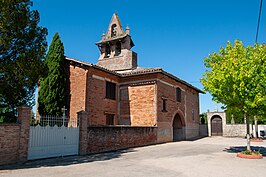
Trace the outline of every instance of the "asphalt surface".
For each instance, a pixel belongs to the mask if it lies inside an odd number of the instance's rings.
[[[83,156],[76,156],[33,161],[23,164],[19,164],[4,166],[0,166],[0,177],[12,176],[17,177],[39,177],[56,176],[60,177],[81,176],[87,176],[91,177],[95,176],[118,177],[147,177],[151,176],[156,177],[169,177],[173,176],[188,177],[262,177],[266,177],[266,142],[251,143],[252,149],[260,150],[264,157],[263,159],[243,159],[236,157],[236,153],[244,149],[246,144],[246,140],[241,138],[210,137],[192,141],[186,141],[176,142],[130,149],[106,153]]]

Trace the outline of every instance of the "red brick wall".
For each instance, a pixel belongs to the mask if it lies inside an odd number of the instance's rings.
[[[156,143],[157,135],[157,128],[155,127],[139,127],[115,126],[113,127],[88,127],[88,141],[87,153],[98,153],[100,152],[116,150],[128,148],[149,145],[154,144]]]
[[[80,110],[85,110],[86,93],[87,75],[87,69],[77,66],[73,65],[69,65],[69,72],[67,72],[69,78],[67,90],[69,91],[69,94],[67,95],[68,99],[68,102],[67,109],[69,113],[69,117],[72,118],[76,118],[77,116],[77,112],[82,111]]]
[[[3,164],[5,164],[14,163],[18,161],[19,140],[19,137],[20,125],[16,124],[3,124],[1,125],[0,126],[0,165]]]
[[[180,103],[176,101],[176,88],[173,87],[159,81],[157,83],[157,108],[158,120],[157,124],[158,128],[158,142],[168,142],[173,140],[173,130],[172,125],[173,119],[176,113],[177,113],[184,119],[185,119],[184,114],[185,108],[184,104],[185,100],[184,93],[185,92],[181,91],[181,101]],[[166,112],[163,112],[163,99],[166,99]],[[175,86],[179,86],[183,90],[182,85],[176,83]]]
[[[115,116],[114,124],[116,125],[118,121],[117,122],[118,96],[117,98],[118,92],[118,77],[105,72],[100,71],[93,68],[92,67],[89,71],[87,87],[87,92],[88,90],[86,105],[86,110],[89,114],[90,125],[106,125],[106,114],[114,114]],[[116,83],[116,98],[115,100],[109,99],[106,98],[106,81]]]
[[[198,93],[197,93],[191,89],[187,89],[186,92],[186,123],[187,121],[186,130],[186,138],[188,139],[193,138],[197,136],[199,136],[199,120],[200,122],[199,113],[199,97]],[[194,117],[193,119],[193,115],[194,113]]]
[[[138,76],[120,77],[98,69],[93,67],[77,66],[79,67],[70,66],[70,104],[70,117],[76,117],[76,112],[83,110],[88,111],[88,125],[106,125],[106,114],[115,114],[114,124],[141,126],[158,126],[158,142],[163,142],[172,141],[173,137],[173,132],[172,123],[175,116],[178,113],[185,123],[186,129],[186,138],[191,138],[197,136],[199,131],[199,93],[189,87],[166,76],[160,73],[146,74],[140,75]],[[116,100],[106,99],[106,81],[110,81],[117,84],[116,96]],[[180,103],[176,101],[176,86],[182,89],[182,100]],[[162,112],[163,103],[163,99],[166,99],[167,112]]]
[[[106,99],[106,81],[110,81],[116,83],[118,83],[119,78],[116,76],[91,67],[81,66],[76,66],[75,63],[68,63],[69,68],[66,69],[70,70],[67,72],[69,77],[68,86],[68,92],[71,93],[67,96],[68,98],[68,104],[67,109],[69,110],[69,114],[70,118],[76,118],[78,112],[82,110],[89,112],[88,117],[89,115],[88,124],[91,125],[106,125],[106,119],[105,114],[115,114],[115,118],[114,123],[117,124],[117,96],[116,100]]]
[[[157,78],[161,78],[163,76],[158,74],[158,73],[153,73],[149,74],[146,74],[134,76],[130,76],[124,77],[120,79],[120,83],[124,83],[137,81],[138,82],[142,80],[142,81],[145,80],[152,80]]]
[[[122,124],[125,120],[129,119],[130,125],[135,126],[154,126],[155,120],[155,84],[153,83],[151,84],[138,85],[128,86],[124,86],[120,88],[120,117]]]
[[[173,129],[172,125],[175,115],[178,114],[183,120],[185,124],[186,132],[186,139],[192,138],[198,136],[199,134],[199,100],[198,93],[190,88],[171,79],[166,77],[157,82],[157,97],[158,103],[157,107],[158,121],[157,123],[158,127],[158,142],[165,142],[173,140]],[[176,87],[179,87],[181,90],[181,102],[176,102]],[[167,112],[162,112],[163,104],[163,99],[166,99],[166,108]],[[194,121],[192,115],[192,111],[194,111]]]
[[[7,164],[19,162],[23,162],[27,161],[28,149],[29,134],[30,122],[31,108],[27,107],[19,107],[18,110],[18,123],[20,124],[0,124],[0,165],[3,164]]]

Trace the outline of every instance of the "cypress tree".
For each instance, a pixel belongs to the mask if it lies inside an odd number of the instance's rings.
[[[54,115],[59,116],[63,115],[61,110],[65,104],[65,95],[66,75],[64,61],[65,60],[63,43],[61,41],[58,33],[55,33],[51,44],[49,48],[48,53],[45,59],[44,64],[46,73],[46,77],[42,78],[40,82],[39,99],[38,98],[39,105],[38,110],[41,116],[42,115]]]

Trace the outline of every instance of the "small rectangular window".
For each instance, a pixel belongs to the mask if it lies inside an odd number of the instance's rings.
[[[163,103],[163,107],[162,112],[167,112],[166,105],[167,99],[162,98],[164,99],[162,99]]]
[[[106,114],[106,125],[114,125],[114,114]]]
[[[116,98],[116,84],[111,82],[106,81],[106,98],[115,100]]]
[[[177,102],[181,102],[181,89],[180,88],[176,88],[176,100]]]

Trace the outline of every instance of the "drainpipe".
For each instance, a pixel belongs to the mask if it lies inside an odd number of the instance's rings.
[[[121,122],[120,119],[120,84],[117,84],[118,89],[117,96],[118,97],[117,99],[118,103],[117,101],[118,106],[117,109],[117,116],[119,126]]]
[[[157,81],[155,82],[154,95],[154,116],[155,114],[154,119],[154,126],[157,126],[157,121],[158,121],[157,117],[158,117],[157,107],[158,103],[157,94]]]

